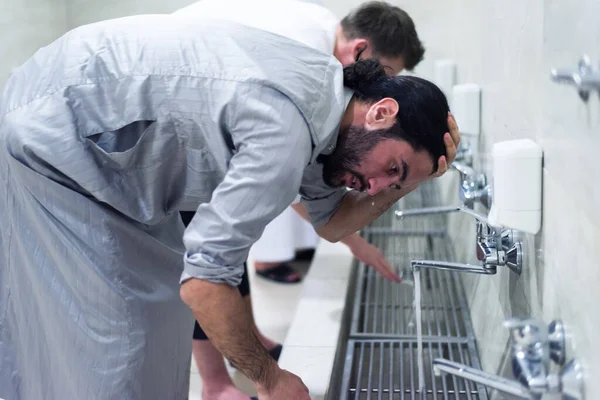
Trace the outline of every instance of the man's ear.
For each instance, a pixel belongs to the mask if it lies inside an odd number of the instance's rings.
[[[367,127],[371,129],[385,129],[391,127],[394,123],[399,110],[399,104],[392,98],[385,98],[370,106],[367,112],[365,119]]]
[[[361,55],[369,48],[369,44],[367,39],[361,38],[355,38],[350,41],[351,45],[352,53],[353,58],[355,62],[364,59],[369,58],[371,57],[366,57]]]

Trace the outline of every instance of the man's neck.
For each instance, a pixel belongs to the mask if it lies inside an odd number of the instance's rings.
[[[341,24],[338,24],[336,28],[335,37],[334,51],[333,55],[341,62],[342,49],[344,44],[346,40]]]
[[[352,125],[362,126],[365,122],[366,117],[369,107],[366,103],[359,102],[355,96],[352,97],[347,106],[341,121],[340,126],[341,130],[347,128]]]

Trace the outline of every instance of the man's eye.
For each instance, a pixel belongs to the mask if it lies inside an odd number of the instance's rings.
[[[395,165],[391,167],[389,171],[389,175],[394,175],[399,173],[399,169],[397,165]]]

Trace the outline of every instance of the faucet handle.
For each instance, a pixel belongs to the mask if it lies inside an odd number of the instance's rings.
[[[471,144],[467,140],[462,140],[458,146],[455,161],[462,162],[472,168],[473,162],[473,153]]]
[[[546,327],[538,321],[534,319],[511,318],[505,321],[504,326],[511,330],[511,340],[513,347],[520,348],[533,346],[534,347],[543,347],[548,346],[549,358],[558,365],[564,365],[566,360],[565,351],[565,329],[561,320],[554,320]]]
[[[511,334],[511,340],[513,347],[519,348],[537,346],[548,341],[548,335],[547,330],[538,320],[527,318],[511,318],[504,321],[504,326],[510,330]]]
[[[550,357],[556,364],[561,366],[565,364],[566,358],[565,352],[566,348],[565,339],[565,329],[562,321],[558,320],[553,320],[548,327],[548,331],[550,346]]]

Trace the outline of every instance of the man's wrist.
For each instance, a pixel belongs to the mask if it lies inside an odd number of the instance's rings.
[[[269,356],[269,360],[266,367],[254,382],[256,386],[258,391],[266,393],[272,390],[276,386],[279,379],[279,375],[281,371],[276,361]]]
[[[361,238],[359,234],[358,233],[354,233],[347,236],[340,241],[347,246],[350,250],[353,250],[356,245],[357,245]]]

